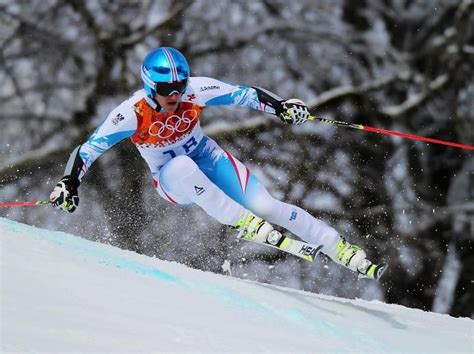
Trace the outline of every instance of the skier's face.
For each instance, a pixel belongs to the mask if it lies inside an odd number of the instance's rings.
[[[176,93],[171,94],[173,95],[167,96],[161,96],[157,94],[156,93],[155,98],[159,104],[165,111],[169,112],[173,112],[177,110],[182,94]]]
[[[187,80],[181,80],[183,81],[165,82],[160,82],[156,83],[155,91],[156,93],[155,98],[163,109],[168,112],[174,112],[177,108],[182,95],[186,89],[187,84]]]

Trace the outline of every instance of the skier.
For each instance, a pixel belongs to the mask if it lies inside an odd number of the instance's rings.
[[[274,229],[272,223],[285,228],[305,241],[315,245],[322,245],[322,251],[332,259],[362,276],[377,279],[383,270],[366,258],[366,253],[359,247],[342,238],[335,229],[298,207],[273,198],[253,173],[229,152],[221,148],[214,140],[203,134],[199,121],[204,109],[211,106],[234,105],[245,106],[277,116],[286,124],[303,124],[309,116],[308,108],[301,100],[295,99],[284,100],[273,93],[261,88],[235,85],[206,77],[190,77],[190,71],[187,61],[179,50],[169,47],[158,47],[146,56],[141,68],[142,88],[115,108],[89,138],[72,152],[65,169],[64,176],[55,187],[50,196],[51,205],[63,211],[72,213],[79,205],[78,188],[87,171],[96,159],[121,140],[130,138],[150,168],[155,188],[159,195],[173,204],[196,204],[221,223],[235,227],[243,238],[263,242]]]

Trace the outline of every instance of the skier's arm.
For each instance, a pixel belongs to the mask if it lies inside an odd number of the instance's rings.
[[[74,149],[69,158],[64,172],[64,176],[57,184],[50,196],[50,202],[58,209],[69,212],[73,212],[76,208],[79,202],[77,190],[85,174],[94,161],[113,146],[122,140],[133,135],[137,127],[137,122],[136,117],[132,109],[125,102],[109,114],[105,121],[99,126],[86,142]]]
[[[84,143],[76,148],[71,154],[65,169],[64,174],[74,176],[81,182],[85,174],[92,164],[104,153],[119,142],[131,136],[135,133],[137,126],[137,120],[132,108],[125,104],[122,104],[112,111],[105,120]]]
[[[285,123],[296,124],[300,124],[307,120],[309,113],[307,108],[303,101],[295,99],[285,100],[274,93],[268,90],[258,87],[253,87],[241,85],[236,85],[205,77],[193,77],[191,80],[191,85],[196,93],[200,104],[207,106],[235,105],[246,106],[257,110],[276,115]]]

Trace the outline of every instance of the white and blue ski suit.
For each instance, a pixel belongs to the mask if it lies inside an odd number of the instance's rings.
[[[323,245],[322,251],[332,258],[335,249],[340,240],[338,232],[324,222],[315,218],[299,207],[282,202],[272,197],[252,172],[229,152],[223,149],[213,140],[204,134],[200,125],[200,117],[206,107],[215,106],[236,105],[245,106],[271,114],[276,114],[275,108],[264,99],[268,91],[252,87],[231,84],[207,77],[190,77],[186,90],[183,94],[178,109],[174,112],[166,112],[147,96],[144,90],[140,90],[113,110],[87,141],[77,148],[71,156],[65,173],[75,175],[81,182],[87,170],[97,158],[121,140],[130,138],[150,168],[156,190],[161,197],[174,204],[198,204],[208,214],[224,224],[233,225],[242,217],[245,208],[273,224],[280,225],[306,241],[316,245]]]

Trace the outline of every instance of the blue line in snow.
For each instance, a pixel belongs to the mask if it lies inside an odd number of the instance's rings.
[[[41,229],[31,226],[19,223],[6,219],[2,219],[2,224],[6,225],[11,231],[18,233],[25,233],[35,238],[48,241],[50,243],[57,245],[74,253],[79,255],[86,256],[94,260],[98,263],[132,271],[136,273],[153,277],[163,281],[176,281],[177,277],[150,266],[144,265],[137,261],[115,254],[113,250],[107,249],[110,246],[91,241],[59,231],[54,231]]]

